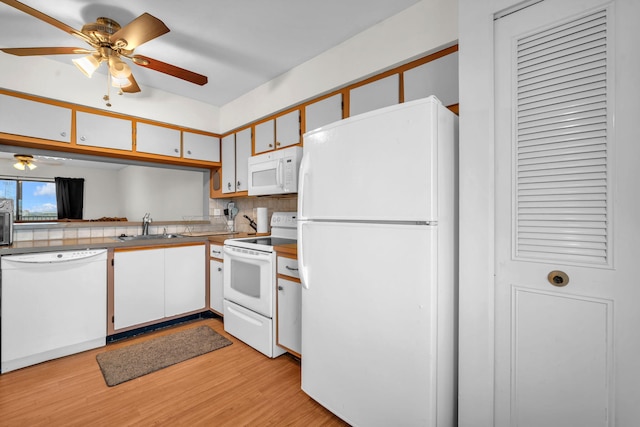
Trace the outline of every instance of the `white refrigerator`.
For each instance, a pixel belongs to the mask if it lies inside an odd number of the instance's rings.
[[[298,254],[302,285],[302,389],[315,400],[353,426],[452,426],[456,425],[457,256],[457,117],[433,96],[354,116],[304,134],[304,154],[299,174],[298,213]]]

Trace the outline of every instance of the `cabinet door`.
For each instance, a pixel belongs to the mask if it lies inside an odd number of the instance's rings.
[[[281,148],[297,144],[301,142],[300,125],[300,110],[296,110],[276,118],[276,148]]]
[[[213,136],[187,132],[183,132],[183,157],[187,159],[202,160],[212,162],[220,162],[220,138],[214,137]]]
[[[164,269],[160,267],[164,264],[164,249],[149,249],[147,250],[123,251],[115,251],[114,256],[114,326],[115,330],[163,318],[164,314]]]
[[[278,280],[278,316],[277,320],[278,324],[278,344],[301,355],[301,284],[296,282],[280,278]]]
[[[399,74],[394,74],[387,77],[353,89],[350,92],[350,111],[349,115],[352,116],[399,103]]]
[[[251,128],[244,129],[246,130],[241,131],[236,134],[236,191],[248,191],[248,160],[251,155]]]
[[[155,154],[174,157],[180,157],[180,131],[174,129],[142,123],[138,123],[136,127],[136,151],[139,152]]]
[[[336,95],[308,105],[305,109],[305,121],[306,127],[305,129],[307,132],[321,127],[328,124],[342,119],[343,110],[342,99],[342,94],[336,94]]]
[[[0,94],[0,132],[69,143],[71,135],[71,109],[2,94]]]
[[[83,112],[76,112],[76,144],[81,145],[107,148],[132,151],[132,122],[129,120]]]
[[[170,247],[165,249],[164,258],[164,283],[165,301],[164,310],[165,318],[205,308],[206,303],[205,298],[206,287],[205,272],[205,264],[207,257],[206,248],[204,244],[190,246]]]
[[[231,134],[224,137],[221,142],[222,146],[221,150],[222,152],[222,193],[234,193],[236,190],[235,180],[236,170],[236,159],[235,144],[236,134]]]
[[[221,316],[224,311],[223,306],[223,262],[216,260],[210,260],[210,308]]]
[[[405,102],[429,96],[434,95],[446,106],[458,103],[458,52],[455,52],[409,70],[404,73],[404,98]]]
[[[275,147],[275,120],[269,120],[255,126],[255,154],[257,154],[273,150]]]

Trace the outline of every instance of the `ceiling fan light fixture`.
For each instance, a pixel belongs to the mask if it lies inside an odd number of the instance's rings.
[[[91,78],[92,74],[96,71],[100,64],[94,55],[88,55],[78,59],[73,59],[72,61],[87,77]]]
[[[113,56],[109,58],[109,66],[110,72],[113,78],[121,80],[126,79],[131,75],[131,70],[129,66],[119,58]]]
[[[32,170],[38,167],[34,164],[30,162],[26,161],[18,161],[12,166],[16,169],[23,171],[27,169]]]
[[[132,85],[131,81],[127,78],[123,78],[112,76],[112,86],[118,88],[124,88],[128,87]]]

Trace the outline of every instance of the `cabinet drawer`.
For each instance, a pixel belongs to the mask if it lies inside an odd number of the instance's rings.
[[[298,268],[298,260],[290,258],[282,257],[277,257],[277,273],[280,274],[285,275],[296,278],[300,278]]]
[[[223,246],[220,245],[210,244],[210,257],[219,259],[223,259],[223,254],[222,249],[223,251]]]

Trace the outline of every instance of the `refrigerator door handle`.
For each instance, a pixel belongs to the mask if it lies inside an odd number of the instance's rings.
[[[299,184],[298,193],[298,219],[305,219],[304,212],[304,198],[306,179],[307,175],[308,155],[303,155],[300,166],[298,180]]]
[[[303,231],[305,223],[298,223],[298,234],[297,238],[298,250],[298,266],[302,287],[305,289],[309,289],[308,278],[308,272],[304,262],[304,242],[303,237],[304,233]]]

